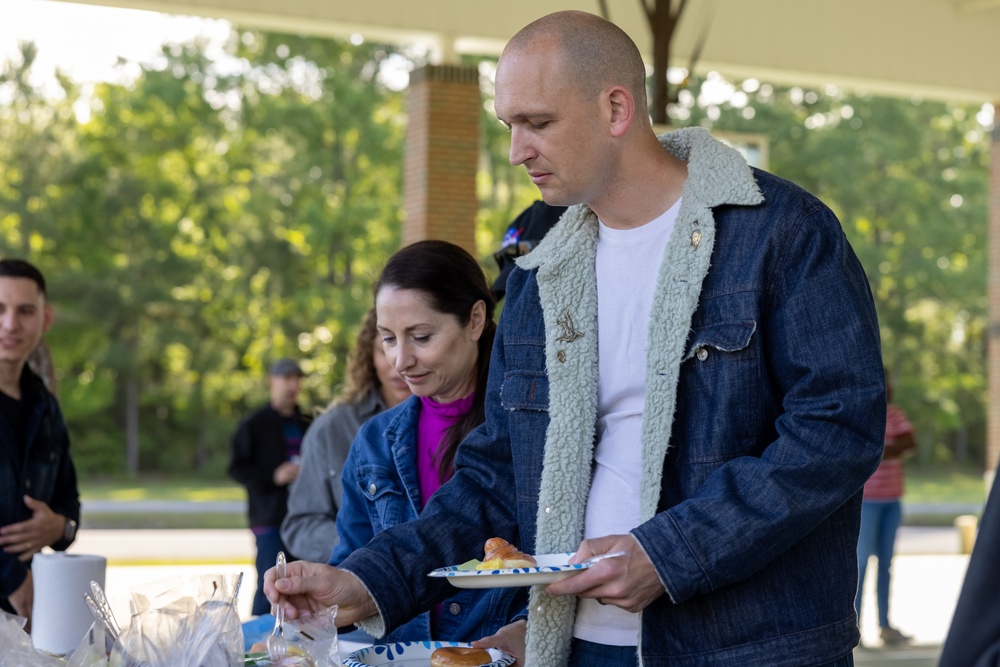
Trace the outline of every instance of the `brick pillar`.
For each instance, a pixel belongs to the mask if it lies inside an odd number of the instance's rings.
[[[987,438],[986,466],[989,482],[1000,458],[1000,103],[996,103],[995,108],[989,183],[988,230],[988,290],[989,312],[988,369]]]
[[[475,66],[441,65],[427,65],[411,73],[407,104],[408,116],[404,169],[404,220],[402,238],[404,245],[426,239],[441,239],[453,242],[475,255],[475,220],[478,210],[476,179],[479,146],[478,139],[481,105],[478,72]]]

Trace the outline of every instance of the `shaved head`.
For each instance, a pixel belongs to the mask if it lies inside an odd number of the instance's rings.
[[[646,109],[645,67],[637,47],[631,38],[618,26],[595,15],[579,11],[563,11],[544,16],[521,29],[507,44],[504,53],[530,52],[539,47],[556,46],[556,54],[575,88],[587,97],[592,97],[610,86],[622,86],[632,94],[637,108]]]

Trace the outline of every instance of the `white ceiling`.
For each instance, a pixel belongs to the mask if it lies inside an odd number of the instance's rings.
[[[714,70],[736,77],[754,77],[772,82],[817,85],[831,83],[857,90],[980,102],[1000,103],[1000,0],[690,0],[673,47],[673,65],[684,66],[701,30],[710,21],[708,36],[697,71]],[[370,39],[426,43],[439,61],[448,61],[457,53],[495,54],[515,31],[535,18],[563,8],[599,12],[598,0],[504,0],[498,3],[473,0],[188,0],[70,0],[76,2],[223,18],[247,27],[338,36],[358,31]],[[631,35],[646,55],[650,52],[650,34],[638,0],[607,0],[611,18]]]

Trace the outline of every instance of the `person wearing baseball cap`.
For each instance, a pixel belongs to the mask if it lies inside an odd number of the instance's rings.
[[[268,370],[269,402],[252,413],[239,424],[231,443],[232,458],[228,469],[229,476],[247,488],[249,524],[256,540],[258,584],[251,612],[256,615],[267,614],[271,607],[263,593],[263,573],[274,564],[279,551],[288,552],[280,537],[280,525],[287,512],[288,488],[298,475],[302,439],[312,419],[298,408],[297,401],[304,373],[299,363],[290,358],[282,358],[271,363]]]
[[[514,260],[518,257],[528,254],[557,222],[567,207],[563,206],[551,206],[541,200],[537,200],[512,221],[503,238],[500,250],[493,255],[499,269],[499,274],[493,283],[492,290],[498,302],[505,296],[507,279],[514,267]]]

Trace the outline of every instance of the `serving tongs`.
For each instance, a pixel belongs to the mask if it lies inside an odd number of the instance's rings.
[[[96,581],[90,581],[91,593],[84,592],[83,597],[91,613],[95,619],[101,622],[105,630],[105,639],[106,651],[109,655],[122,630],[115,617],[102,588]]]

